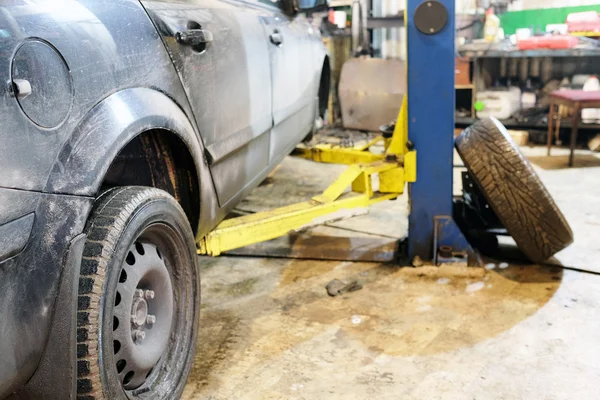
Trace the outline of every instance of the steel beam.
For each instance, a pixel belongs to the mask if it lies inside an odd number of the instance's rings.
[[[455,95],[454,81],[455,73],[455,5],[453,0],[440,0],[447,10],[447,24],[436,34],[423,34],[415,24],[415,13],[419,5],[429,2],[418,0],[408,0],[406,17],[407,39],[408,119],[408,130],[409,138],[418,152],[417,163],[417,180],[409,186],[411,212],[409,218],[408,255],[410,260],[417,256],[424,260],[432,260],[437,255],[440,246],[451,246],[453,252],[474,256],[474,252],[452,219],[453,164]]]

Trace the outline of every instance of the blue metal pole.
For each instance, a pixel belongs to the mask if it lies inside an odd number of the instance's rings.
[[[419,31],[415,25],[414,18],[416,7],[428,1],[416,0],[407,0],[406,26],[407,30],[408,127],[409,137],[417,151],[417,180],[409,188],[411,209],[409,220],[408,255],[411,261],[417,255],[425,260],[433,259],[434,237],[437,229],[438,234],[450,223],[450,230],[454,240],[450,240],[455,251],[467,251],[470,247],[452,220],[452,197],[455,95],[455,0],[439,0],[447,8],[448,20],[444,28],[436,34],[427,35]],[[442,235],[435,240],[438,245],[449,241]],[[437,216],[446,219],[441,225],[434,222]]]

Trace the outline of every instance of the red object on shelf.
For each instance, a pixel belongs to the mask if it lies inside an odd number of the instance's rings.
[[[569,32],[600,32],[600,16],[597,12],[593,11],[588,11],[586,12],[582,12],[569,14],[566,20]]]
[[[542,41],[545,48],[556,49],[566,49],[575,47],[579,42],[579,38],[574,36],[568,35],[556,35],[554,36],[548,36],[542,37],[543,41]]]
[[[518,49],[521,50],[544,49],[567,49],[575,47],[579,41],[577,37],[569,35],[554,35],[550,36],[531,37],[518,40]]]
[[[521,50],[530,50],[540,48],[539,45],[539,37],[529,37],[527,38],[519,39],[518,42],[518,49]]]
[[[573,101],[574,102],[584,102],[593,101],[597,102],[600,101],[600,91],[595,91],[573,90],[556,90],[551,93],[551,96],[554,97]]]

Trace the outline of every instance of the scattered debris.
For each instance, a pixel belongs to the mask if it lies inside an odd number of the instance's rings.
[[[505,269],[509,267],[509,264],[505,262],[503,262],[499,264],[499,268],[501,269]]]
[[[443,285],[450,283],[450,279],[445,277],[437,279],[436,283]]]
[[[485,264],[485,269],[488,270],[493,270],[496,266],[496,264],[492,263],[489,263]]]
[[[465,291],[468,293],[473,293],[482,289],[485,287],[485,283],[481,281],[480,281],[467,285],[467,286]]]
[[[415,256],[413,259],[412,264],[414,267],[420,267],[424,265],[424,264],[420,257],[419,256]]]
[[[361,323],[362,321],[360,317],[361,316],[355,315],[354,314],[351,318],[352,323],[356,325]]]
[[[335,296],[343,294],[343,293],[356,291],[362,289],[362,285],[357,280],[353,280],[348,283],[346,283],[338,279],[334,279],[329,282],[326,286],[327,291],[330,296]]]
[[[335,270],[342,269],[349,266],[353,265],[353,262],[343,262],[339,264],[334,268]]]
[[[429,302],[432,298],[432,296],[421,296],[416,299],[418,303],[423,304],[425,304]]]
[[[290,388],[292,391],[296,391],[303,388],[304,386],[304,385],[299,383],[295,383],[293,384],[292,384]]]
[[[600,134],[598,134],[588,142],[588,148],[592,151],[596,151],[596,152],[600,151]]]

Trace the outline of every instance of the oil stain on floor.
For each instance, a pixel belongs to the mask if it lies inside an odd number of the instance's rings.
[[[437,356],[464,352],[500,335],[536,314],[555,294],[563,278],[561,269],[536,266],[489,265],[486,269],[457,266],[401,268],[385,264],[223,257],[218,259],[203,258],[203,306],[197,354],[184,399],[222,399],[347,398],[397,398],[400,393],[414,396],[419,386],[436,368]],[[362,290],[335,297],[327,296],[325,285],[334,278],[345,280],[358,279],[364,285]],[[473,360],[471,366],[478,372],[482,367],[482,360]],[[402,368],[420,366],[414,374],[403,373]]]

